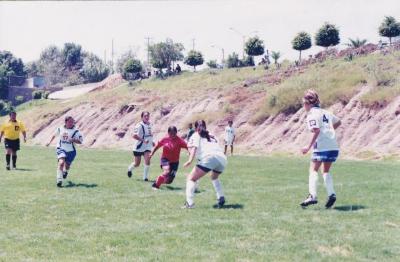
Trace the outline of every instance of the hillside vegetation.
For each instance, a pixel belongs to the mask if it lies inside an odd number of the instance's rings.
[[[163,80],[147,80],[140,82],[126,82],[115,87],[108,87],[69,101],[41,101],[23,105],[19,108],[21,119],[26,119],[35,143],[43,144],[55,127],[62,123],[62,119],[65,114],[71,114],[78,118],[80,128],[88,135],[87,146],[100,147],[115,147],[130,148],[133,125],[139,121],[140,111],[147,110],[151,112],[156,136],[159,137],[164,134],[167,127],[172,124],[183,130],[189,122],[202,117],[208,122],[211,131],[219,136],[228,119],[233,119],[238,132],[238,148],[247,152],[270,152],[276,150],[294,152],[309,134],[304,131],[303,119],[305,115],[301,107],[301,97],[306,89],[313,88],[320,92],[323,107],[329,107],[355,129],[365,124],[372,127],[371,121],[381,122],[380,114],[386,116],[385,120],[389,129],[385,134],[389,134],[398,122],[397,116],[400,112],[400,51],[385,53],[376,52],[365,56],[356,57],[348,61],[342,58],[335,58],[299,67],[283,64],[280,69],[247,68],[216,70],[206,70],[196,73],[186,73]],[[398,136],[393,134],[390,143],[395,143],[388,149],[376,150],[377,145],[349,143],[345,151],[360,152],[390,151],[395,154],[399,153]],[[343,136],[342,141],[346,144],[347,139],[354,141],[363,139]],[[375,135],[384,130],[375,128],[368,136]],[[344,126],[345,130],[338,132],[344,135],[348,128]]]

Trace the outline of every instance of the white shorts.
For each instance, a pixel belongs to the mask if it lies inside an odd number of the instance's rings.
[[[233,146],[233,139],[227,140],[225,138],[224,142],[225,140],[225,145],[228,146]]]
[[[197,163],[197,166],[201,169],[206,172],[213,171],[215,171],[219,173],[222,173],[226,167],[227,161],[225,156],[213,155],[215,156],[210,155],[212,156],[207,156],[205,157]]]

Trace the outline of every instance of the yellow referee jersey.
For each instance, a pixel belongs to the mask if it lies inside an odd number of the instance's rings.
[[[18,121],[18,120],[14,122],[10,120],[8,121],[6,121],[1,127],[1,132],[4,132],[4,137],[7,139],[14,140],[19,139],[20,133],[26,131],[25,128],[24,124],[20,121]]]

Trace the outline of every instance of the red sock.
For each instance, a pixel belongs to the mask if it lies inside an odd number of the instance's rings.
[[[159,177],[158,175],[156,182],[156,186],[159,187],[164,183],[165,183],[165,179],[161,174]]]

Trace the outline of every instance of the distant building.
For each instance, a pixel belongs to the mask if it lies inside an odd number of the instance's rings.
[[[32,100],[32,93],[37,90],[46,90],[45,82],[45,78],[42,76],[37,76],[29,78],[22,77],[18,76],[9,77],[8,100],[15,104]],[[19,96],[21,100],[15,99]]]

